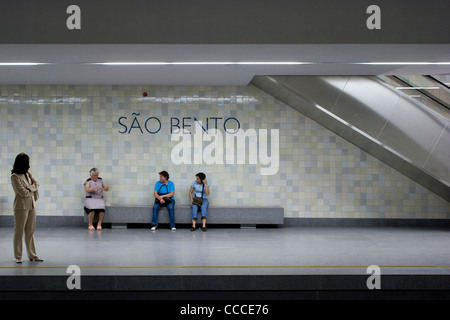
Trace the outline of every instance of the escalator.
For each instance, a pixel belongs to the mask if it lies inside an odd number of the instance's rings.
[[[412,76],[257,76],[252,79],[252,84],[339,135],[443,198],[450,202],[450,92],[447,79],[439,79],[434,77]]]
[[[411,98],[416,100],[427,107],[430,108],[447,118],[450,111],[450,90],[448,80],[442,76],[428,76],[407,75],[403,76],[379,76],[379,78],[389,84],[397,90],[401,90]]]

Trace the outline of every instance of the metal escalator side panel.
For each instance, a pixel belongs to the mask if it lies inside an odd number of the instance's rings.
[[[450,202],[450,161],[446,161],[450,148],[445,146],[450,140],[450,132],[446,119],[431,111],[422,107],[413,99],[405,98],[402,93],[391,89],[375,77],[353,76],[330,77],[316,76],[269,76],[265,77],[255,77],[251,82],[256,86],[354,144]]]

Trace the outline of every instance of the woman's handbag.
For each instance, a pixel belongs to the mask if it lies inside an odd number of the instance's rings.
[[[170,197],[163,197],[163,199],[165,203],[163,204],[159,203],[161,202],[156,198],[155,199],[155,203],[159,204],[163,207],[168,206],[166,205],[172,203],[172,201]],[[161,185],[160,189],[159,187],[158,195],[160,195],[160,196],[168,194],[168,189],[167,185]],[[162,194],[160,193],[162,186],[165,186],[167,191],[167,193]]]
[[[201,207],[203,202],[203,198],[202,197],[198,197],[194,195],[193,202],[193,204],[198,206]]]
[[[194,192],[193,204],[199,206],[200,208],[203,202],[203,197],[204,185],[203,183],[202,190],[202,195],[201,197],[197,197]]]

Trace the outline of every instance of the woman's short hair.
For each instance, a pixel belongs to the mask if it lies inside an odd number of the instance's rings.
[[[16,157],[13,166],[13,170],[12,168],[11,173],[21,174],[25,174],[28,171],[30,167],[29,162],[29,157],[27,154],[23,153],[19,153]]]
[[[201,182],[202,181],[206,178],[206,175],[202,172],[200,172],[195,175],[200,178]]]
[[[89,172],[90,176],[91,175],[95,173],[99,172],[98,168],[92,168]]]
[[[169,173],[166,171],[162,171],[158,173],[160,174],[159,175],[163,176],[164,177],[168,180],[169,180]]]

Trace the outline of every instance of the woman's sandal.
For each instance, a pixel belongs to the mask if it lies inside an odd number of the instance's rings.
[[[36,257],[28,259],[31,261],[35,261],[40,262],[45,261],[41,258],[39,257]]]
[[[90,230],[95,230],[95,229],[92,225],[87,228]]]

